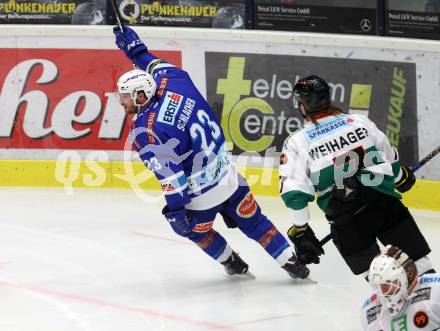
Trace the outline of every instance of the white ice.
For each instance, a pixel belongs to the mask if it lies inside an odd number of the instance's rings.
[[[195,246],[174,234],[161,216],[161,201],[153,205],[144,202],[128,190],[74,190],[73,195],[67,195],[62,189],[45,189],[1,188],[0,193],[1,208],[0,227],[0,331],[90,331],[211,330],[246,331],[359,330],[359,309],[371,290],[363,279],[352,275],[330,241],[325,247],[326,253],[320,264],[311,266],[311,277],[316,283],[303,283],[289,279],[287,275],[265,252],[259,245],[246,237],[238,230],[227,229],[219,218],[215,226],[249,265],[256,279],[237,279],[227,276],[220,265],[212,260]],[[415,216],[433,251],[430,256],[436,266],[440,269],[440,213],[414,211]],[[264,211],[284,234],[290,223],[287,211],[278,198],[258,197]],[[320,239],[328,233],[328,224],[315,206],[311,223]]]

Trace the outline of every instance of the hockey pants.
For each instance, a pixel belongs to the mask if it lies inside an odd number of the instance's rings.
[[[364,201],[369,201],[368,205],[353,215],[349,221],[338,224],[336,220],[331,226],[331,231],[334,243],[353,273],[357,275],[367,271],[373,259],[379,252],[379,247],[377,243],[376,238],[384,245],[390,244],[397,246],[407,253],[409,257],[415,261],[425,256],[431,251],[425,239],[407,208],[402,203],[399,199],[381,193],[369,188],[364,188],[361,196]]]

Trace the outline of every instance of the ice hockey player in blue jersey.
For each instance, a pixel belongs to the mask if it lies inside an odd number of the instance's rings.
[[[131,28],[124,26],[123,31],[118,27],[114,28],[117,45],[135,65],[138,69],[130,71],[121,76],[118,81],[118,91],[121,104],[127,114],[137,114],[130,133],[130,137],[133,147],[148,168],[153,171],[160,183],[166,202],[163,213],[173,230],[179,235],[187,238],[199,246],[203,251],[223,265],[228,274],[248,274],[248,266],[232,249],[223,237],[213,229],[213,223],[217,214],[221,214],[227,226],[233,228],[237,227],[250,238],[258,242],[281,266],[293,278],[307,278],[309,271],[307,267],[299,263],[287,241],[267,217],[263,215],[244,178],[238,174],[225,145],[225,139],[218,120],[208,104],[193,83],[187,72],[170,64],[150,53],[145,45]]]

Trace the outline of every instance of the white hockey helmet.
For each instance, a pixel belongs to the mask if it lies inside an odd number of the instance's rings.
[[[403,309],[408,301],[409,296],[416,285],[418,273],[415,263],[399,248],[391,245],[388,245],[382,249],[381,253],[373,259],[369,271],[369,282],[378,292],[382,302],[389,311],[390,315],[394,316],[400,313]]]
[[[149,102],[154,96],[156,92],[157,85],[154,79],[150,74],[145,71],[137,69],[134,69],[122,75],[118,80],[117,85],[118,93],[123,94],[129,94],[131,98],[136,106],[143,106]],[[140,90],[144,92],[147,99],[146,103],[140,104],[137,103],[137,95]]]

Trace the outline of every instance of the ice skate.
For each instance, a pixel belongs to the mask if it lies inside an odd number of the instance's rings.
[[[248,264],[243,261],[236,252],[232,251],[232,252],[228,259],[225,261],[221,263],[224,267],[227,274],[230,275],[242,275],[246,276],[250,278],[255,278],[255,276],[248,270],[249,268]]]
[[[287,272],[291,278],[296,279],[305,279],[309,276],[310,271],[307,266],[303,265],[299,263],[297,257],[293,255],[282,268],[287,271]]]

